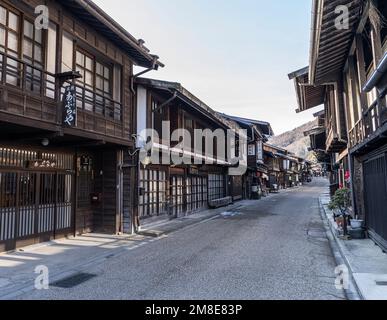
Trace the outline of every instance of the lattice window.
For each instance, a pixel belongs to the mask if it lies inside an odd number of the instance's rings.
[[[173,176],[171,180],[171,193],[173,210],[173,214],[178,215],[182,214],[184,211],[184,181],[182,176]]]
[[[208,196],[209,200],[214,200],[223,198],[225,194],[224,176],[220,174],[209,174],[208,181]]]
[[[140,196],[139,201],[139,217],[149,217],[161,215],[167,212],[167,188],[166,171],[151,170],[147,169],[146,170],[142,169],[140,172],[140,179],[139,186],[144,190],[144,194]]]
[[[3,6],[0,6],[0,52],[3,52],[12,57],[19,58],[20,49],[19,42],[20,23],[20,19],[19,15]],[[17,86],[20,82],[19,63],[15,60],[11,58],[7,58],[7,70],[6,83]],[[0,54],[1,64],[5,63],[4,61],[5,57]]]
[[[25,85],[26,89],[39,93],[41,91],[41,87],[42,73],[39,69],[43,69],[43,38],[42,31],[35,28],[33,23],[29,22],[28,20],[24,20],[23,43],[23,60],[31,65],[37,69],[27,66],[25,72],[26,72],[25,77]]]

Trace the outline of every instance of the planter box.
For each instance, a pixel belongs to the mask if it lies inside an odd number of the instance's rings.
[[[351,238],[354,239],[365,239],[365,232],[363,228],[360,228],[356,229],[349,229],[348,232]]]
[[[233,203],[232,198],[233,197],[227,197],[219,199],[209,201],[209,207],[213,209],[222,207],[227,206]]]

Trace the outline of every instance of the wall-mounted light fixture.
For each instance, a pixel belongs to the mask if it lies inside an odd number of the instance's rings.
[[[42,146],[46,147],[50,144],[50,140],[48,138],[44,138],[41,142]]]

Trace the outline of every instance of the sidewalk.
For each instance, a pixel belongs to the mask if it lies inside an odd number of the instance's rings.
[[[48,267],[50,284],[87,270],[89,266],[96,265],[125,252],[130,251],[158,240],[178,230],[182,230],[216,218],[221,214],[230,212],[252,201],[241,201],[227,207],[199,212],[190,216],[169,221],[147,225],[139,234],[131,236],[114,236],[102,234],[89,234],[73,238],[57,240],[42,244],[27,247],[11,253],[0,254],[0,300],[17,298],[20,294],[33,290],[36,277],[35,268],[39,266]]]
[[[333,218],[333,213],[327,208],[330,201],[329,191],[320,197],[320,203],[324,217],[326,217],[328,223],[334,236],[334,240],[338,247],[341,255],[345,263],[349,269],[361,298],[365,300],[387,300],[387,256],[371,239],[345,241],[337,237],[337,225]]]

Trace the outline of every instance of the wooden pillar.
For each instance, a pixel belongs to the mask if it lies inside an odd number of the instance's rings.
[[[371,39],[373,52],[373,56],[374,62],[376,67],[380,61],[383,55],[382,43],[381,36],[381,22],[377,23],[377,22],[371,20]],[[377,8],[377,4],[376,1],[372,0],[373,5]]]
[[[123,157],[123,151],[121,150],[117,150],[116,153],[116,215],[115,232],[116,234],[123,233],[123,218],[124,220],[123,211]]]
[[[373,55],[374,66],[375,70],[383,57],[382,41],[381,36],[381,22],[376,22],[371,19],[371,40]],[[383,107],[385,107],[385,103],[381,100],[379,96],[379,92],[378,91],[377,102],[377,111],[378,115],[377,120],[378,121],[377,126],[381,126],[381,118],[380,118],[383,112]],[[376,1],[372,0],[373,5],[377,8],[377,4]]]
[[[361,34],[357,34],[356,37],[356,45],[357,65],[358,73],[359,85],[361,104],[362,104],[361,109],[363,113],[367,111],[368,107],[367,102],[367,97],[365,92],[363,92],[362,88],[363,88],[367,81],[365,65],[364,50],[362,36]]]
[[[338,121],[337,102],[338,104],[336,93],[336,84],[332,85],[331,84],[329,91],[329,103],[330,113],[332,117],[331,126],[332,126],[333,134],[334,137],[337,136],[338,132],[337,119]]]

